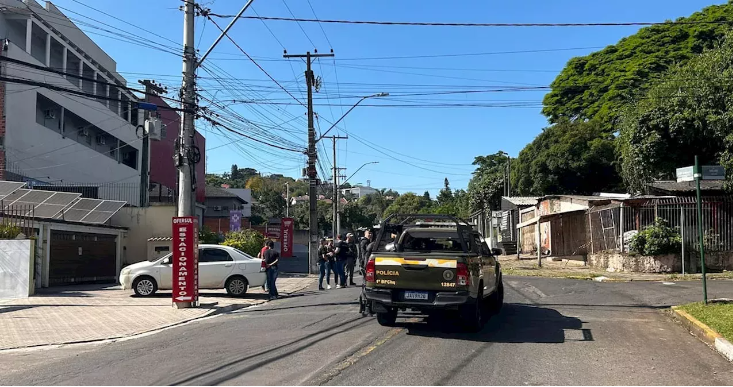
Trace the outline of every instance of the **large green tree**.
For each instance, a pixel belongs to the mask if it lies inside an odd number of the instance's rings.
[[[514,191],[521,195],[572,194],[589,194],[600,191],[612,192],[620,189],[620,179],[615,166],[614,135],[604,133],[595,121],[578,121],[574,122],[564,119],[546,129],[521,151],[517,160],[513,163],[511,172]]]
[[[625,111],[621,123],[621,132],[618,146],[621,159],[622,175],[631,192],[644,192],[647,183],[655,179],[673,179],[676,168],[693,164],[695,155],[699,156],[701,164],[723,164],[733,171],[733,74],[733,34],[729,34],[719,47],[709,50],[686,64],[671,71],[664,79],[653,86],[646,95],[639,99]]]
[[[510,162],[510,158],[507,153],[501,151],[485,156],[480,156],[476,157],[473,163],[478,168],[474,171],[473,176],[468,185],[468,194],[470,211],[474,211],[486,209],[498,209],[504,191],[507,166]]]
[[[616,44],[589,55],[572,59],[552,83],[550,92],[545,96],[543,113],[548,117],[551,123],[559,123],[564,119],[575,120],[597,119],[600,128],[609,133],[615,132],[616,119],[624,104],[650,86],[651,82],[661,77],[666,70],[676,65],[685,63],[707,48],[713,47],[731,26],[723,21],[733,21],[733,3],[708,7],[686,18],[641,29],[636,34],[623,39]]]
[[[408,192],[398,197],[384,212],[385,217],[396,213],[403,214],[419,214],[430,213],[433,209],[434,203],[423,196]]]

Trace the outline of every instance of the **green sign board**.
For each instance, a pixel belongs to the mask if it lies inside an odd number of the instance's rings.
[[[702,174],[699,176],[702,180],[725,180],[725,168],[721,166],[701,166]],[[693,181],[695,180],[694,167],[690,165],[689,167],[677,168],[676,172],[677,182]]]

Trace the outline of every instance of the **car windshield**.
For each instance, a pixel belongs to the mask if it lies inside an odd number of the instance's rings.
[[[173,253],[169,253],[165,255],[161,257],[161,256],[156,257],[152,257],[147,260],[150,262],[156,262],[160,260],[162,262],[165,258],[169,258],[172,254]]]
[[[454,230],[422,230],[419,229],[406,231],[402,237],[398,246],[398,251],[411,252],[425,252],[438,251],[463,252],[463,248],[458,233]]]

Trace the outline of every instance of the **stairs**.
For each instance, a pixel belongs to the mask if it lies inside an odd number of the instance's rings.
[[[515,242],[501,242],[500,241],[499,246],[502,250],[504,255],[515,255],[517,252],[517,243]]]

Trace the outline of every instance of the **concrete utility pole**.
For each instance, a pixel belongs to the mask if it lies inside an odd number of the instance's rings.
[[[289,217],[289,183],[285,183],[286,191],[286,217],[290,218]]]
[[[195,131],[194,126],[194,110],[196,105],[195,88],[195,81],[196,55],[194,41],[195,5],[193,1],[186,1],[184,10],[183,49],[184,53],[183,60],[183,83],[181,92],[182,104],[184,109],[182,123],[179,137],[177,153],[175,157],[175,164],[178,169],[178,203],[177,216],[194,216],[194,196],[192,178],[193,169],[195,164],[192,162],[194,158],[193,139]]]
[[[319,244],[319,237],[317,207],[317,186],[318,182],[316,168],[317,155],[314,123],[313,100],[312,95],[314,86],[316,86],[316,81],[311,67],[313,58],[326,57],[334,57],[333,52],[326,54],[318,54],[317,51],[315,53],[307,52],[306,54],[294,55],[290,55],[285,52],[283,58],[306,58],[306,67],[305,76],[307,88],[308,132],[308,148],[307,153],[308,157],[307,176],[309,180],[309,270],[312,274],[316,272],[316,263],[317,251]]]
[[[149,197],[148,193],[149,189],[149,181],[150,169],[149,165],[150,151],[149,143],[150,141],[149,134],[145,128],[145,122],[143,122],[142,139],[142,150],[141,173],[140,196],[140,207],[147,207],[149,203]],[[150,102],[150,94],[164,94],[167,90],[151,80],[140,80],[139,83],[145,86],[145,102]],[[144,121],[147,121],[150,117],[150,111],[146,110],[144,112]]]
[[[336,141],[341,139],[346,140],[349,136],[329,136],[320,138],[328,138],[332,139],[333,145],[333,193],[332,197],[333,201],[332,206],[333,210],[332,219],[332,231],[334,239],[340,232],[340,227],[338,213],[338,209],[340,188],[338,171],[345,168],[337,168],[337,156]]]

